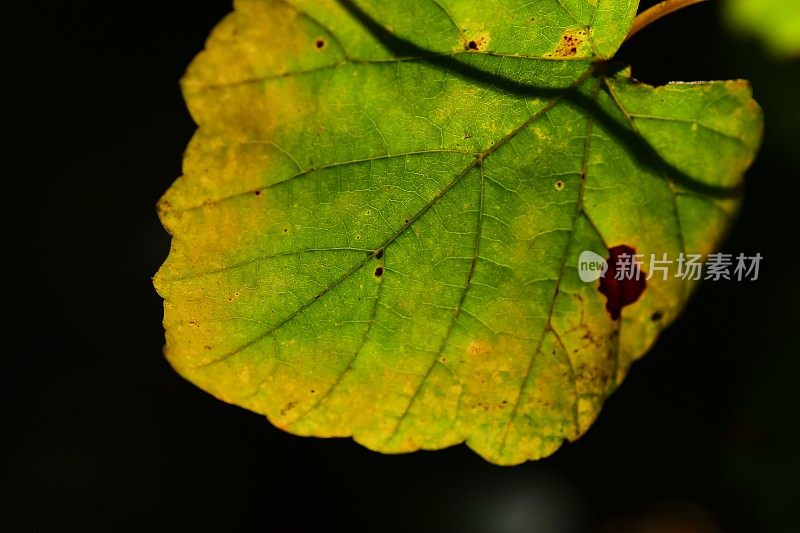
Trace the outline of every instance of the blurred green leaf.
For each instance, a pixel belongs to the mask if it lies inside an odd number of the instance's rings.
[[[756,36],[762,41],[769,51],[776,55],[786,57],[800,57],[800,1],[796,0],[727,0],[726,7],[726,16],[733,27],[742,33]]]

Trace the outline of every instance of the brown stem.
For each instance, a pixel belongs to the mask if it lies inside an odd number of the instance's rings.
[[[635,18],[629,32],[624,41],[628,40],[641,30],[656,21],[676,11],[684,8],[708,0],[665,0],[641,13]]]

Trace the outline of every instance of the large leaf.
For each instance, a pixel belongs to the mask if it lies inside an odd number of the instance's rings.
[[[443,448],[463,441],[490,461],[509,465],[544,456],[586,432],[606,398],[684,304],[692,286],[675,278],[650,280],[640,299],[615,319],[596,283],[581,283],[576,269],[579,254],[586,249],[607,257],[610,248],[623,245],[642,253],[711,252],[736,210],[741,181],[759,143],[762,119],[745,81],[648,86],[630,79],[629,72],[604,61],[618,49],[637,8],[634,0],[406,0],[400,1],[242,0],[214,32],[182,81],[186,99],[199,128],[185,156],[184,174],[160,201],[160,216],[173,237],[171,254],[154,281],[165,301],[166,355],[180,374],[221,399],[267,415],[275,425],[300,435],[349,436],[375,451],[390,452]]]

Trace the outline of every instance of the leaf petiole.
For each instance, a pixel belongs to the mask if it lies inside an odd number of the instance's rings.
[[[664,0],[641,13],[635,18],[627,35],[625,41],[630,39],[641,30],[660,19],[676,11],[692,5],[707,1],[708,0]]]

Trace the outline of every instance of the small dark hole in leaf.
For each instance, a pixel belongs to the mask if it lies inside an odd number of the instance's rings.
[[[261,191],[259,190],[257,190],[253,193],[257,196],[260,196],[261,195]]]
[[[473,40],[468,43],[468,45],[469,49],[474,50],[478,50],[478,46],[476,41]]]
[[[564,183],[562,180],[558,180],[555,184],[555,187],[557,191],[560,191],[564,189]]]
[[[288,228],[284,228],[283,231],[285,233],[289,232],[288,231]]]
[[[660,321],[663,317],[663,313],[659,311],[652,314],[651,319],[654,322]]]
[[[375,257],[376,259],[380,259],[382,258],[384,253],[383,249],[376,251]]]
[[[319,49],[323,48],[325,45],[325,41],[322,39],[317,39],[315,43],[316,47]]]
[[[382,276],[384,271],[383,267],[380,267],[380,266],[376,268],[374,273],[376,277],[380,277]]]

